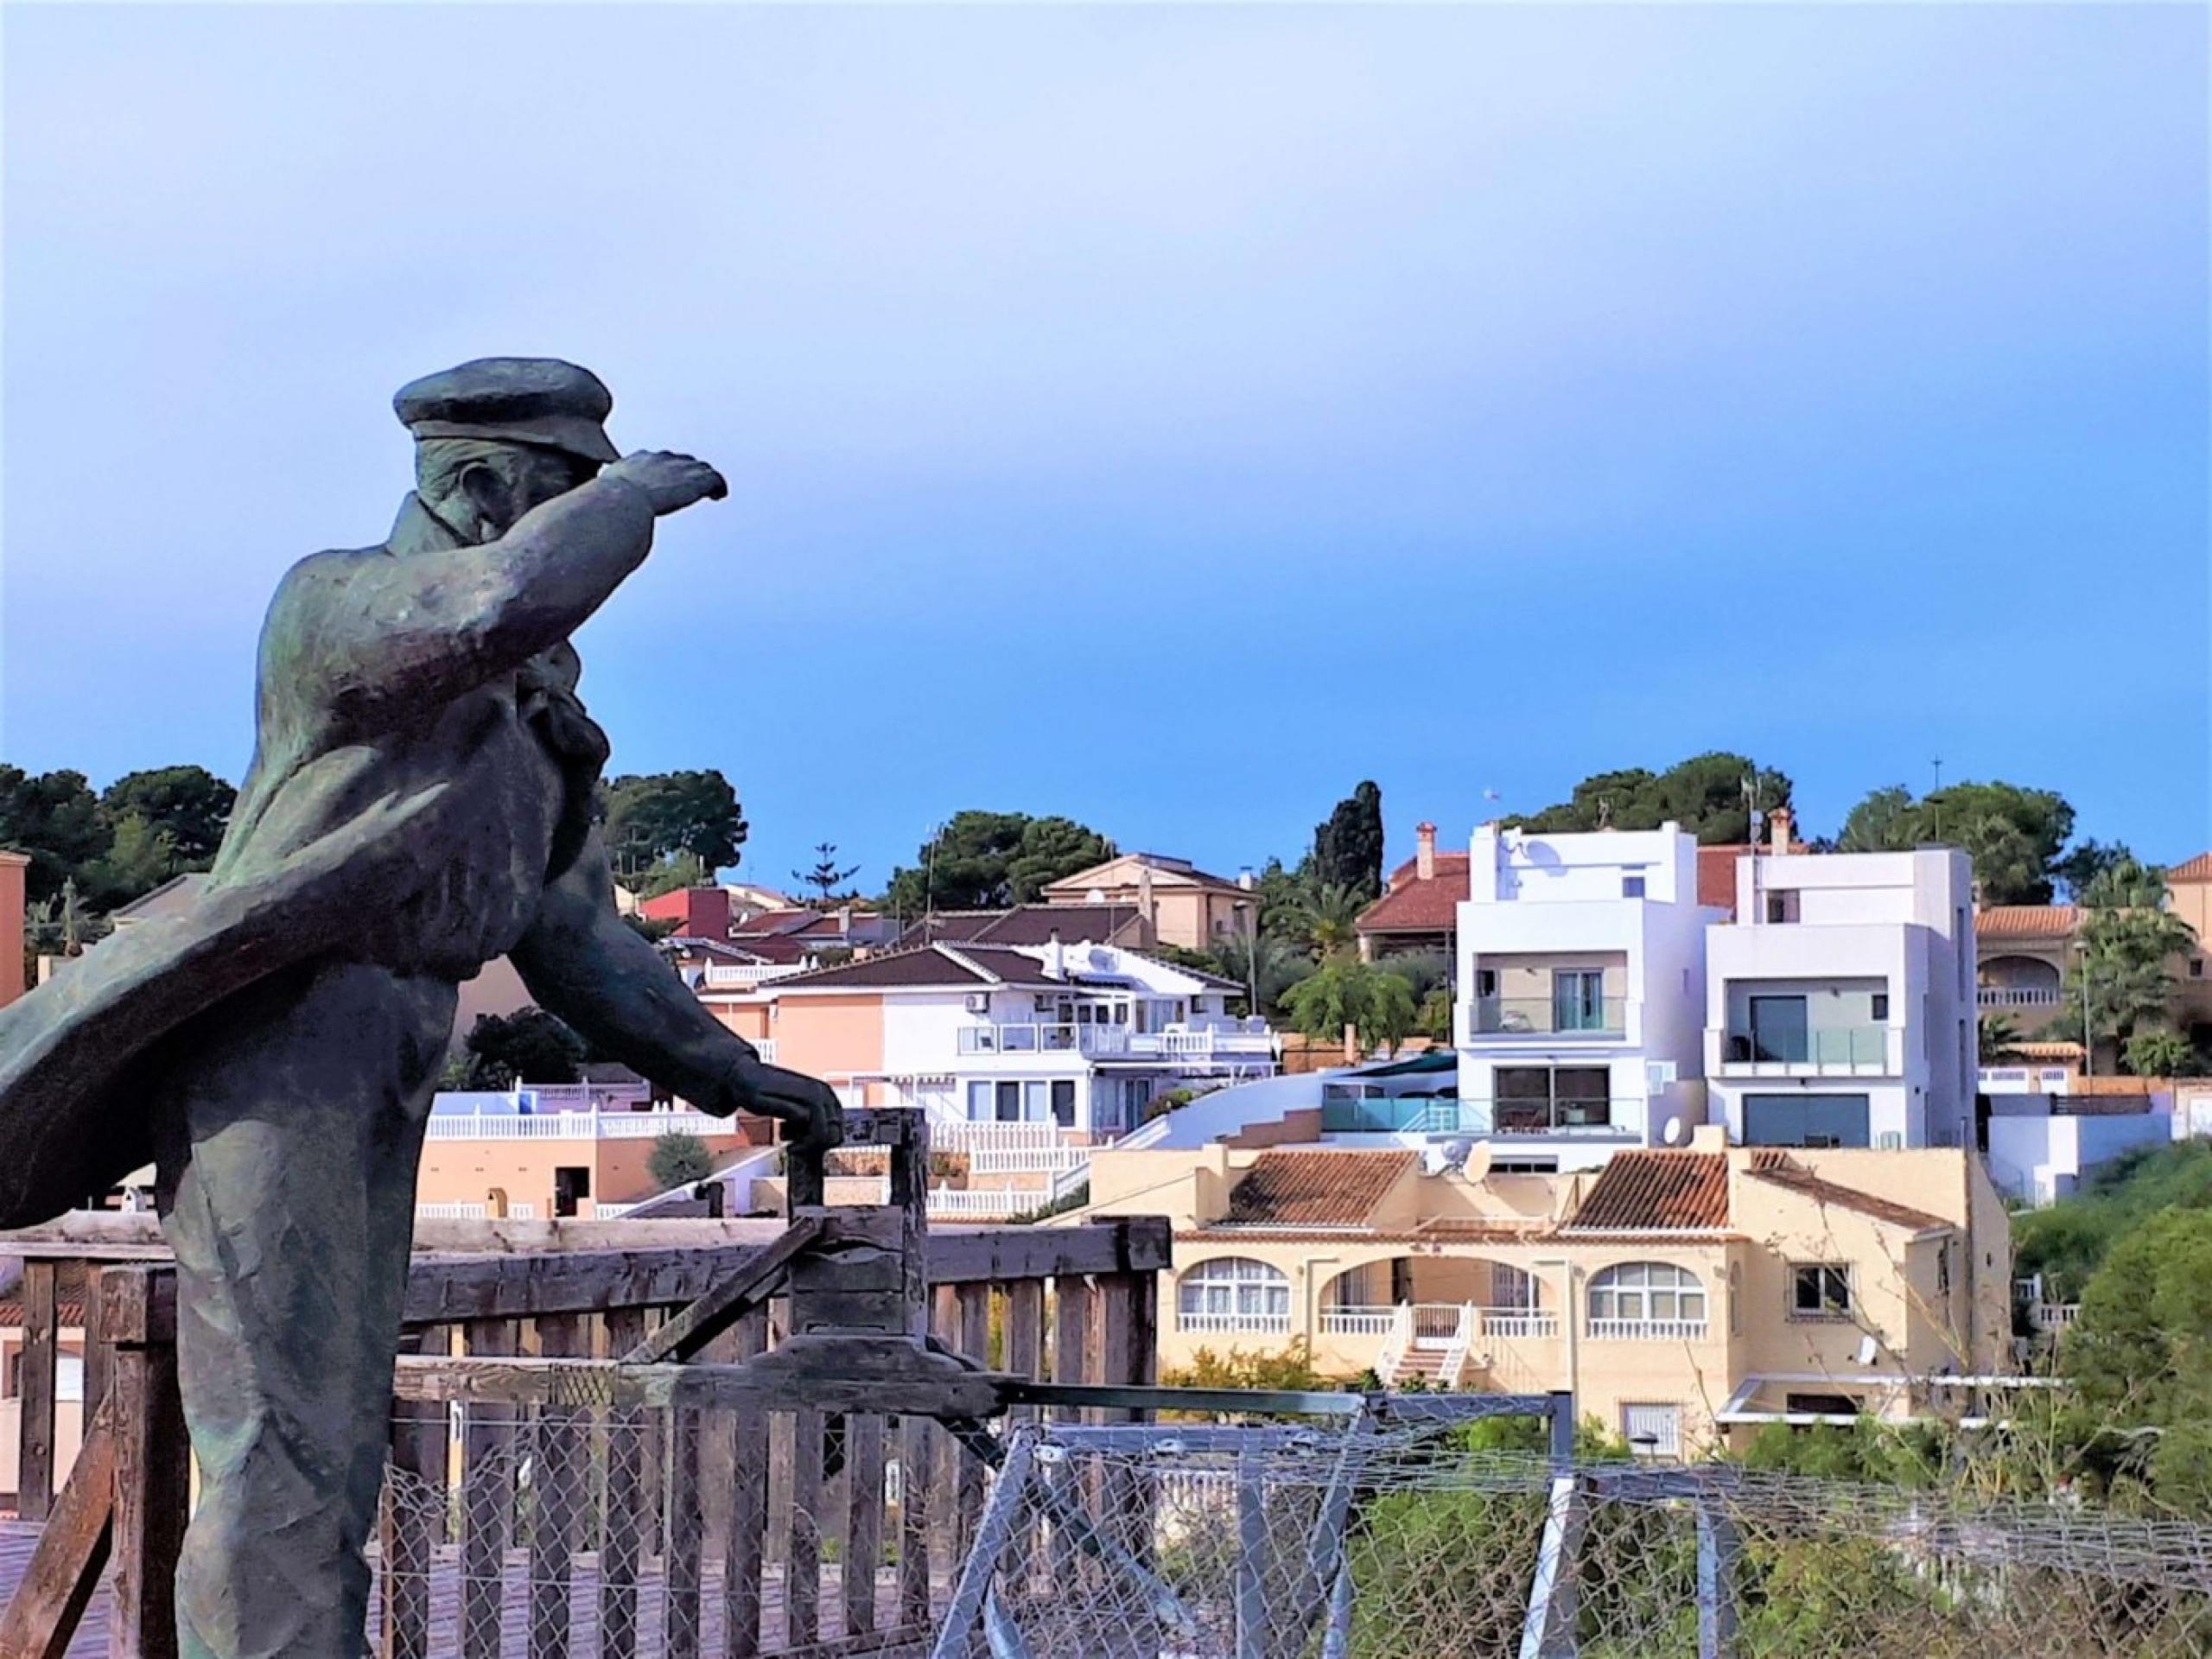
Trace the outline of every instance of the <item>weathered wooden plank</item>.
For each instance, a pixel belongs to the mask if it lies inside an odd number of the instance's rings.
[[[24,1521],[44,1521],[52,1505],[56,1431],[57,1330],[56,1325],[58,1265],[53,1261],[33,1260],[24,1264],[21,1289],[22,1310],[22,1350],[19,1363],[18,1393],[22,1402],[19,1427],[17,1512]]]
[[[112,1659],[175,1659],[179,1649],[175,1615],[175,1573],[188,1513],[190,1461],[173,1338],[156,1334],[157,1283],[173,1279],[173,1269],[157,1264],[111,1267],[100,1274],[99,1291],[108,1329],[124,1338],[116,1344],[105,1409],[113,1450],[112,1547],[115,1568],[109,1635]]]
[[[395,1397],[405,1400],[449,1400],[512,1408],[544,1405],[597,1406],[640,1410],[722,1410],[751,1402],[772,1409],[802,1396],[827,1412],[869,1411],[950,1417],[988,1416],[998,1409],[1000,1389],[994,1374],[963,1370],[945,1359],[871,1349],[866,1343],[819,1356],[810,1364],[749,1363],[742,1366],[707,1363],[638,1368],[519,1358],[492,1364],[480,1360],[402,1357],[395,1370]]]
[[[601,1551],[600,1617],[601,1651],[611,1656],[634,1653],[637,1637],[637,1586],[640,1567],[641,1510],[644,1500],[642,1446],[644,1412],[635,1409],[611,1409],[602,1415],[607,1446],[606,1491]],[[626,1352],[645,1337],[645,1311],[640,1307],[609,1307],[605,1315],[607,1344],[611,1352]]]
[[[448,1427],[448,1408],[439,1404],[395,1402],[390,1432],[393,1473],[388,1477],[380,1526],[382,1614],[379,1651],[382,1659],[425,1659],[429,1651],[430,1573],[437,1545],[443,1540]],[[443,1327],[403,1334],[403,1351],[417,1351],[426,1347],[442,1350],[450,1338]]]
[[[732,1491],[724,1570],[725,1646],[729,1659],[756,1659],[760,1651],[764,1547],[768,1523],[768,1414],[758,1403],[737,1408],[728,1414],[732,1426]],[[744,1316],[726,1337],[731,1359],[739,1363],[765,1351],[767,1331],[766,1310],[756,1309]]]
[[[505,1561],[512,1535],[514,1502],[513,1408],[510,1402],[474,1403],[466,1409],[461,1483],[461,1623],[459,1638],[462,1659],[497,1659],[500,1646]],[[463,1340],[470,1356],[481,1360],[514,1355],[518,1348],[518,1334],[512,1320],[471,1320],[463,1324]]]
[[[987,1493],[987,1472],[980,1459],[953,1443],[951,1446],[956,1514],[956,1550],[964,1560],[982,1514]],[[989,1359],[992,1287],[984,1283],[962,1283],[953,1292],[957,1311],[956,1351],[982,1364]]]
[[[873,1631],[876,1627],[876,1576],[883,1552],[886,1420],[875,1414],[857,1414],[847,1419],[848,1518],[844,1572],[845,1628],[849,1633]]]
[[[112,1532],[114,1443],[106,1411],[95,1412],[77,1459],[47,1520],[16,1592],[0,1614],[0,1659],[63,1659],[109,1558]]]
[[[751,1308],[765,1300],[790,1268],[792,1259],[814,1243],[823,1233],[823,1223],[815,1217],[796,1220],[776,1243],[752,1255],[706,1293],[688,1303],[624,1357],[630,1363],[650,1363],[691,1359]]]
[[[932,1529],[934,1440],[942,1432],[928,1419],[909,1415],[899,1421],[900,1505],[899,1510],[898,1592],[899,1621],[903,1624],[926,1624],[931,1614],[931,1540]]]
[[[533,1659],[567,1659],[570,1645],[572,1560],[580,1543],[584,1507],[588,1414],[576,1408],[545,1407],[538,1409],[533,1472],[536,1504],[531,1538],[530,1579],[532,1586],[530,1649]],[[543,1315],[537,1321],[539,1351],[546,1358],[588,1356],[588,1332],[584,1314]]]
[[[697,1659],[702,1642],[702,1579],[703,1524],[699,1476],[702,1413],[680,1408],[671,1413],[667,1449],[667,1504],[664,1552],[665,1591],[663,1599],[663,1653],[666,1659]]]
[[[792,1452],[790,1544],[785,1585],[788,1643],[811,1643],[819,1637],[820,1572],[824,1479],[823,1462],[824,1422],[823,1412],[804,1408],[790,1414]]]
[[[524,1315],[543,1312],[585,1312],[627,1304],[678,1304],[694,1300],[728,1272],[730,1263],[776,1242],[784,1224],[772,1219],[419,1221],[405,1315],[409,1324]],[[926,1244],[931,1283],[1052,1277],[1057,1274],[1162,1270],[1172,1264],[1172,1232],[1163,1218],[1141,1217],[1066,1227],[957,1227],[932,1231]],[[28,1258],[168,1261],[171,1255],[155,1215],[87,1211],[34,1228],[0,1232],[0,1254]]]
[[[1067,1382],[1097,1381],[1096,1292],[1088,1281],[1078,1276],[1061,1275],[1053,1281],[1053,1343],[1052,1381]],[[1070,1409],[1060,1414],[1071,1420],[1078,1414]]]

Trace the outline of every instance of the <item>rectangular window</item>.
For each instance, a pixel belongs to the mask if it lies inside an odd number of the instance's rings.
[[[1076,1089],[1073,1080],[1052,1080],[1050,1085],[1050,1109],[1052,1119],[1062,1129],[1072,1129],[1075,1126],[1075,1108]]]
[[[1047,1084],[1043,1079],[1027,1082],[1023,1086],[1024,1096],[1024,1121],[1034,1122],[1046,1121],[1049,1109],[1049,1091]]]
[[[556,1217],[574,1217],[578,1214],[578,1202],[591,1196],[591,1170],[585,1166],[556,1166],[555,1173],[554,1212]]]
[[[988,1121],[993,1114],[993,1086],[988,1081],[971,1081],[967,1087],[967,1116],[969,1121]]]
[[[1805,996],[1752,995],[1749,1000],[1752,1059],[1764,1062],[1802,1063],[1809,1057],[1807,1007]]]
[[[1852,1396],[1829,1393],[1790,1392],[1784,1395],[1784,1409],[1791,1414],[1815,1414],[1825,1416],[1857,1416],[1862,1409],[1861,1403]]]
[[[1836,1319],[1847,1318],[1851,1311],[1850,1277],[1848,1265],[1834,1263],[1793,1264],[1791,1316],[1799,1319]]]
[[[1870,1019],[1876,1023],[1885,1023],[1889,1017],[1889,1007],[1890,1000],[1886,992],[1872,994],[1870,997]]]
[[[1633,1454],[1639,1458],[1669,1459],[1679,1459],[1681,1450],[1681,1414],[1679,1404],[1626,1404],[1622,1407],[1623,1435]]]
[[[1793,889],[1769,891],[1765,899],[1765,920],[1771,924],[1794,924],[1799,920],[1799,893]]]
[[[1605,1028],[1602,970],[1587,969],[1555,969],[1553,973],[1553,1029],[1556,1031],[1593,1031]]]
[[[1622,896],[1625,899],[1643,899],[1646,895],[1646,878],[1642,874],[1624,874],[1622,879]]]
[[[995,1118],[1001,1122],[1019,1122],[1021,1115],[1021,1086],[1018,1082],[1002,1081],[995,1084]]]
[[[2188,965],[2188,976],[2191,978],[2203,978],[2205,971],[2205,958],[2200,957],[2191,957]]]
[[[1478,969],[1476,972],[1476,990],[1478,997],[1486,999],[1495,997],[1497,991],[1497,977],[1496,970],[1489,969]]]

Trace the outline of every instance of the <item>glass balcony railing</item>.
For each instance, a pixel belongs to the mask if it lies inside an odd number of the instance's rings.
[[[1321,1108],[1324,1133],[1491,1136],[1611,1132],[1630,1122],[1645,1103],[1640,1100],[1496,1100],[1432,1096],[1408,1096],[1394,1098],[1325,1098]]]
[[[1471,1029],[1477,1034],[1502,1036],[1577,1033],[1617,1035],[1624,1032],[1626,1001],[1623,998],[1557,995],[1548,997],[1488,997],[1478,999],[1472,1006]]]
[[[1888,1029],[1881,1025],[1862,1025],[1773,1032],[1732,1030],[1726,1034],[1722,1055],[1723,1065],[1861,1067],[1885,1065],[1888,1054]]]

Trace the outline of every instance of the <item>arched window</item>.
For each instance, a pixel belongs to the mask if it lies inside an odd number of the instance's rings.
[[[1685,1334],[1679,1327],[1704,1325],[1707,1312],[1707,1294],[1700,1278],[1689,1270],[1665,1262],[1630,1262],[1607,1268],[1592,1276],[1587,1291],[1587,1315],[1592,1336],[1657,1335],[1672,1337]]]
[[[1197,1331],[1246,1330],[1287,1332],[1290,1319],[1290,1287],[1287,1274],[1267,1263],[1249,1258],[1221,1257],[1198,1263],[1184,1273],[1178,1281],[1178,1319],[1180,1328]]]

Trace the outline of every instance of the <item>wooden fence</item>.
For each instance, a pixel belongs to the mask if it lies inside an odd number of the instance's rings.
[[[460,1407],[403,1401],[394,1408],[392,1459],[412,1501],[388,1503],[376,1551],[383,1574],[371,1624],[381,1655],[498,1654],[502,1630],[526,1619],[532,1659],[563,1659],[589,1624],[582,1651],[627,1655],[649,1610],[659,1626],[647,1649],[670,1656],[851,1653],[890,1648],[923,1630],[983,1504],[987,1471],[932,1421],[808,1408],[710,1410],[625,1404]],[[37,1556],[0,1622],[0,1659],[62,1655],[107,1562],[109,1652],[157,1659],[175,1653],[172,1577],[189,1499],[189,1461],[175,1386],[174,1277],[152,1217],[103,1214],[0,1236],[0,1254],[25,1257],[20,1514],[45,1523]],[[404,1313],[404,1349],[416,1355],[615,1358],[632,1351],[664,1322],[773,1246],[780,1222],[686,1220],[670,1222],[424,1222]],[[1129,1219],[1071,1228],[949,1228],[925,1239],[932,1335],[956,1351],[1022,1376],[1065,1382],[1140,1383],[1154,1381],[1157,1274],[1170,1260],[1166,1224]],[[86,1440],[66,1483],[55,1491],[54,1281],[68,1260],[91,1274],[85,1375]],[[779,1300],[739,1321],[705,1357],[737,1361],[778,1344],[787,1305]],[[886,1464],[898,1465],[898,1503],[887,1498]]]

